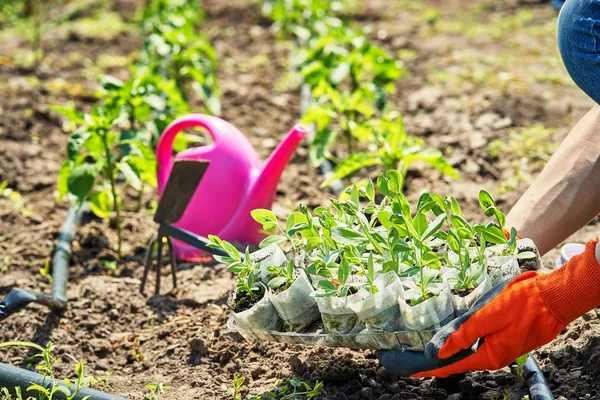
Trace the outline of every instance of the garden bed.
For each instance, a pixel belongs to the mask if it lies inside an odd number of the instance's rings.
[[[311,382],[323,380],[328,399],[449,398],[502,398],[505,388],[514,399],[524,397],[526,390],[507,369],[441,380],[396,379],[380,370],[373,351],[245,342],[240,335],[225,328],[229,314],[225,302],[236,281],[222,264],[180,265],[178,288],[168,296],[170,281],[163,278],[163,295],[146,298],[138,293],[145,244],[156,228],[147,212],[124,211],[124,261],[115,264],[116,233],[101,220],[85,217],[75,239],[73,265],[70,271],[67,312],[61,317],[48,315],[46,310],[35,306],[5,321],[0,330],[0,340],[52,341],[64,363],[57,373],[66,377],[73,371],[68,355],[83,360],[89,370],[106,381],[99,389],[140,399],[146,383],[161,382],[169,387],[163,399],[229,399],[234,375],[246,376],[245,390],[256,395],[275,389],[278,380],[295,377]],[[481,50],[483,40],[487,53],[498,57],[508,51],[501,41],[468,38],[462,35],[426,32],[403,1],[391,12],[385,1],[370,1],[370,14],[360,22],[372,24],[384,47],[393,52],[409,49],[417,54],[406,61],[412,75],[402,80],[395,99],[406,120],[408,130],[424,138],[429,145],[443,149],[463,180],[447,181],[439,173],[417,167],[409,172],[406,195],[414,202],[422,188],[455,195],[470,218],[479,215],[477,197],[480,187],[493,192],[512,165],[507,156],[499,160],[490,156],[485,142],[508,139],[509,131],[539,124],[555,129],[558,139],[592,104],[572,86],[535,81],[525,91],[509,85],[507,89],[467,82],[431,82],[430,67],[456,69],[457,57]],[[85,39],[77,35],[51,35],[45,40],[50,64],[40,69],[38,80],[30,79],[31,72],[0,63],[0,178],[21,194],[31,217],[0,196],[0,295],[5,295],[14,286],[49,292],[50,284],[39,272],[52,254],[54,241],[69,206],[54,201],[56,176],[66,155],[67,135],[61,130],[61,117],[45,106],[73,101],[81,108],[90,109],[93,100],[89,96],[96,88],[96,76],[88,74],[89,65],[98,65],[100,53],[113,55],[113,65],[103,72],[126,78],[127,68],[116,61],[141,47],[135,31],[125,29],[112,38]],[[287,69],[288,49],[274,38],[258,6],[249,1],[203,1],[208,17],[203,30],[211,37],[218,54],[223,117],[245,133],[264,160],[298,118],[299,94],[298,90],[277,90]],[[535,353],[555,395],[572,399],[600,393],[600,317],[594,310],[572,324],[553,342]],[[300,147],[284,173],[273,211],[283,220],[299,201],[311,208],[326,204],[330,194],[319,189],[317,171],[306,163],[307,147]],[[502,209],[508,210],[527,186],[525,181],[513,191],[497,197]],[[0,352],[0,361],[27,367],[22,349]],[[556,16],[546,5],[539,5],[532,24],[541,26]],[[137,1],[115,1],[112,9],[130,19]],[[484,18],[500,18],[523,11],[519,7],[485,11]],[[585,241],[596,235],[600,226],[595,222],[574,236],[573,240]],[[11,55],[21,44],[16,39],[0,42],[0,55]],[[553,37],[536,37],[537,47],[554,46]],[[544,259],[546,265],[553,266],[556,249]],[[149,192],[144,199],[149,203],[155,196]]]

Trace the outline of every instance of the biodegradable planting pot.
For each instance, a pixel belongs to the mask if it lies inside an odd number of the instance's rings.
[[[274,244],[250,254],[251,262],[258,263],[259,267],[258,280],[264,284],[267,285],[273,276],[267,269],[270,266],[280,266],[287,262],[287,258],[281,249],[276,245]]]
[[[320,315],[316,299],[310,295],[314,290],[305,272],[302,269],[293,284],[287,289],[279,293],[275,293],[269,292],[269,297],[277,312],[283,321],[283,327],[285,331],[296,332],[301,332],[311,325]]]
[[[415,288],[404,292],[405,296],[398,298],[399,306],[403,321],[407,329],[415,331],[428,330],[440,328],[450,318],[454,318],[454,309],[450,287],[445,284],[432,284],[437,294],[430,298],[412,307],[408,302],[419,297],[419,293]]]
[[[452,293],[452,300],[455,312],[455,316],[458,317],[467,312],[474,302],[478,299],[492,287],[491,281],[488,276],[487,269],[480,270],[481,268],[478,263],[476,263],[471,265],[468,272],[470,274],[479,274],[479,276],[475,283],[476,285],[474,289],[469,294],[462,296],[458,294]],[[453,290],[457,284],[458,274],[458,270],[453,268],[448,268],[442,275],[442,281],[448,284],[449,287]]]
[[[342,334],[346,334],[352,331],[358,323],[358,317],[355,313],[349,306],[352,299],[356,294],[343,297],[316,297],[319,311],[321,314],[321,318],[326,328],[328,333]]]
[[[518,257],[517,261],[518,261],[521,271],[538,270],[542,268],[543,266],[540,253],[533,241],[528,238],[517,240],[517,251],[521,254],[527,252],[531,252],[535,254],[533,257],[527,258]]]
[[[513,278],[517,276],[521,273],[517,259],[515,256],[492,256],[488,258],[487,273],[493,287],[494,286],[504,280]]]
[[[270,300],[266,287],[260,283],[264,291],[264,295],[260,300],[247,310],[239,312],[233,312],[233,317],[238,325],[239,326],[246,329],[273,330],[280,330],[282,326],[282,321],[277,311]],[[228,305],[233,309],[235,298],[238,292],[234,292],[227,301]]]
[[[372,331],[379,331],[392,332],[404,329],[402,321],[397,305],[397,298],[403,294],[403,289],[401,281],[395,272],[391,271],[382,275],[375,279],[374,284],[378,289],[378,293],[372,294],[363,288],[355,294],[349,306],[358,316],[359,320],[365,324],[367,330]]]

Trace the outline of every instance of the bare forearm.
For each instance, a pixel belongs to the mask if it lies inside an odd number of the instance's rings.
[[[520,236],[533,239],[542,253],[549,251],[582,227],[600,213],[600,106],[597,105],[585,115],[567,136],[545,168],[509,213],[507,217],[507,226],[516,228]]]

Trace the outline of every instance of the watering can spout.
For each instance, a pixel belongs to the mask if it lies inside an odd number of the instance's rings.
[[[270,209],[274,200],[278,183],[285,168],[299,144],[307,133],[306,128],[300,125],[296,125],[288,134],[286,138],[281,142],[271,155],[251,185],[244,200],[237,211],[235,216],[222,232],[223,236],[229,236],[235,240],[247,243],[257,243],[265,236],[260,230],[260,226],[255,222],[251,216],[251,211],[259,208],[266,209]]]
[[[287,136],[277,147],[266,162],[251,190],[251,194],[248,200],[256,204],[259,208],[267,206],[269,208],[275,196],[278,183],[285,168],[295,151],[301,141],[307,133],[306,128],[300,125],[296,125],[288,134]]]

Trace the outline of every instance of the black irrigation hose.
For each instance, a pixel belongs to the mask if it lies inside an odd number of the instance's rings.
[[[535,400],[553,400],[555,399],[549,387],[544,375],[532,354],[531,353],[523,367],[524,377],[527,381],[530,393],[530,399]]]
[[[66,218],[60,230],[54,257],[52,279],[52,295],[45,294],[25,289],[15,288],[0,302],[0,321],[20,310],[33,302],[48,306],[52,311],[61,312],[66,308],[67,298],[68,267],[72,256],[72,241],[82,215],[90,209],[87,204],[80,207],[72,206],[69,210]],[[53,382],[47,377],[31,371],[0,363],[0,388],[6,388],[12,396],[16,396],[16,388],[20,387],[23,398],[36,398],[40,392],[26,390],[33,384],[41,385],[50,391]],[[126,400],[125,398],[108,394],[83,387],[73,400],[82,400],[88,395],[90,400]],[[63,400],[67,398],[63,392],[58,391],[52,398],[59,400]],[[63,382],[56,381],[57,385],[66,386]],[[70,386],[71,393],[75,392],[75,386]]]
[[[312,101],[312,88],[307,84],[302,84],[301,91],[300,112],[302,116],[308,109]],[[320,174],[323,175],[326,180],[330,178],[333,174],[333,166],[329,160],[325,159],[318,167]],[[341,194],[344,190],[344,186],[341,180],[337,179],[333,181],[329,186],[332,192],[337,195]],[[308,127],[307,139],[308,143],[312,143],[316,135],[316,128],[315,124],[310,124]]]
[[[0,363],[0,388],[6,388],[12,396],[16,396],[15,387],[21,388],[21,393],[23,398],[38,398],[40,392],[34,391],[28,391],[27,388],[34,384],[42,386],[49,390],[52,388],[52,382],[50,378],[34,372],[22,369],[5,364]],[[88,400],[127,400],[126,398],[108,394],[88,388],[81,388],[80,392],[72,400],[83,400],[86,396],[90,396]],[[52,398],[58,400],[64,400],[68,398],[63,392],[57,391]],[[65,383],[55,380],[56,384],[60,386],[66,387]],[[72,384],[70,388],[71,393],[74,393],[75,388]]]
[[[52,278],[52,296],[45,294],[30,290],[18,288],[13,288],[5,298],[0,303],[0,321],[5,319],[24,308],[29,304],[33,302],[44,305],[56,312],[62,312],[66,308],[68,273],[68,268],[72,254],[72,240],[82,215],[89,209],[89,205],[85,204],[79,207],[71,206],[60,230],[57,245],[54,256]]]

